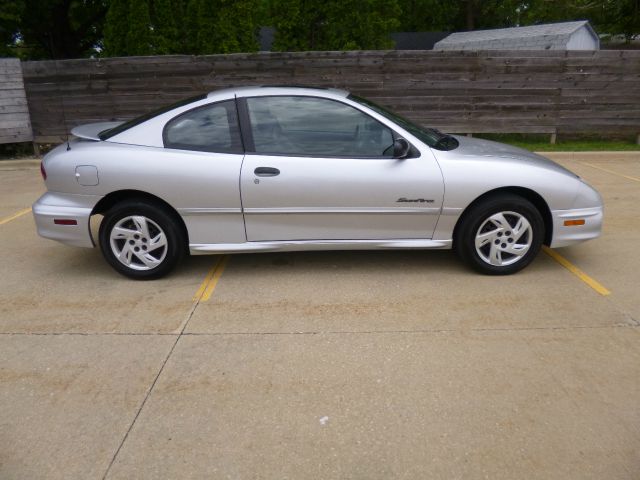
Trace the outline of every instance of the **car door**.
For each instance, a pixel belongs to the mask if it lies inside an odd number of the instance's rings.
[[[249,130],[245,136],[246,153],[241,172],[241,192],[247,241],[421,239],[431,238],[442,205],[443,185],[441,173],[431,153],[421,155],[416,151],[412,158],[398,159],[392,158],[394,131],[368,114],[344,102],[327,98],[291,95],[287,96],[261,96],[239,99],[243,132]]]

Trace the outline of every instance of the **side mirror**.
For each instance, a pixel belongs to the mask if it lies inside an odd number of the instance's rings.
[[[393,157],[397,159],[403,159],[405,158],[410,154],[411,146],[408,141],[402,138],[398,138],[394,140],[393,149]]]

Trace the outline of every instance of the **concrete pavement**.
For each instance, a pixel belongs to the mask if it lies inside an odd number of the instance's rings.
[[[557,252],[612,291],[603,297],[544,253],[526,270],[513,277],[483,277],[464,269],[451,252],[306,252],[231,256],[209,301],[193,299],[217,257],[192,257],[170,277],[156,282],[134,282],[118,276],[102,260],[98,251],[66,247],[38,238],[29,214],[0,225],[0,478],[297,478],[491,478],[636,479],[640,473],[640,352],[639,242],[640,154],[548,154],[590,181],[606,198],[606,223],[603,238]],[[19,169],[0,163],[0,219],[29,206],[43,189],[38,170],[28,165]]]

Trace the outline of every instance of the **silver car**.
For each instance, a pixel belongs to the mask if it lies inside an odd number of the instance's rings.
[[[135,279],[157,278],[172,270],[184,255],[305,250],[390,249],[455,249],[463,260],[483,274],[511,274],[531,263],[543,244],[561,247],[600,236],[604,207],[599,193],[572,172],[541,156],[496,142],[449,135],[419,126],[371,102],[341,90],[264,86],[227,89],[196,97],[130,121],[89,124],[72,129],[75,138],[51,151],[41,163],[47,191],[32,207],[39,235],[75,246],[94,247],[89,221],[93,215],[102,215],[98,242],[105,258],[118,272]]]

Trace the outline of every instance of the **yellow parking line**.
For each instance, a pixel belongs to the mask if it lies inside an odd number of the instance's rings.
[[[640,178],[635,177],[622,174],[606,168],[595,165],[585,162],[580,162],[582,163],[593,168],[624,178],[637,182],[640,182]]]
[[[213,293],[219,280],[223,273],[227,263],[230,258],[226,255],[219,258],[214,265],[209,271],[200,286],[198,290],[193,297],[193,301],[208,301]]]
[[[610,295],[610,291],[598,282],[555,251],[543,245],[544,252],[560,264],[601,295],[605,296]]]
[[[31,212],[32,208],[29,208],[19,211],[14,214],[4,218],[0,220],[0,225],[3,225],[30,212]]]
[[[218,282],[223,273],[227,263],[228,263],[229,258],[226,254],[218,263],[213,275],[202,296],[201,301],[205,302],[209,300],[212,294],[215,289]]]

